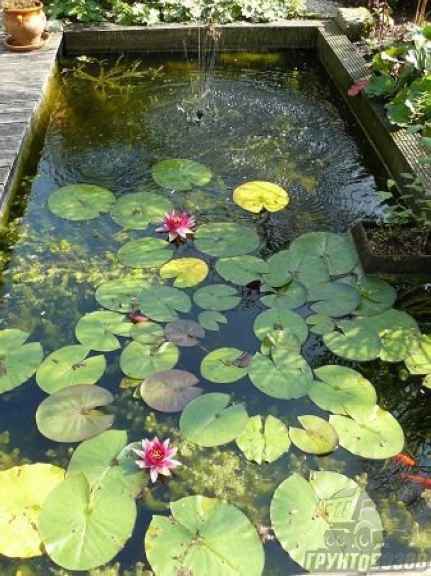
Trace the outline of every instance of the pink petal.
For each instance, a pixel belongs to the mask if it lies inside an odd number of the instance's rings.
[[[158,475],[158,470],[157,472],[156,468],[151,468],[150,471],[150,476],[152,483],[155,483],[157,481]]]

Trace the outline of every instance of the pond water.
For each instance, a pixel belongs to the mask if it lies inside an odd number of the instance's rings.
[[[149,559],[157,576],[245,575],[284,576],[304,571],[304,557],[323,534],[320,522],[328,521],[327,503],[342,495],[348,508],[331,527],[349,533],[349,522],[367,521],[378,532],[383,525],[384,543],[378,563],[384,565],[420,559],[430,540],[428,490],[404,474],[427,475],[431,427],[429,390],[422,386],[422,375],[414,375],[412,350],[427,326],[420,318],[393,317],[397,334],[388,334],[387,317],[377,327],[354,319],[398,307],[391,287],[364,279],[345,231],[357,218],[376,218],[381,212],[377,190],[384,184],[385,174],[358,132],[313,55],[293,52],[268,54],[218,54],[215,65],[205,69],[194,58],[152,59],[133,68],[131,61],[65,61],[60,64],[59,89],[56,93],[43,146],[23,179],[8,229],[2,233],[0,258],[3,268],[0,301],[1,329],[17,329],[30,333],[29,342],[41,342],[45,356],[65,346],[79,344],[74,328],[84,315],[105,307],[118,312],[138,309],[160,326],[149,333],[150,322],[134,325],[135,349],[130,348],[130,320],[120,317],[119,348],[103,351],[95,344],[101,325],[84,326],[78,334],[93,356],[104,354],[107,368],[74,378],[75,371],[86,370],[85,355],[69,363],[67,383],[94,384],[110,391],[115,398],[103,411],[114,416],[113,429],[127,431],[129,443],[152,437],[171,438],[182,464],[170,477],[151,484],[144,473],[132,535],[106,567],[81,573],[97,575],[143,575],[150,569],[143,542],[153,515],[167,516],[169,502],[197,495],[225,500],[246,514],[264,541],[265,568],[256,530],[234,512],[219,510],[218,537],[192,560],[181,560],[177,534],[152,523]],[[108,485],[98,477],[119,466],[112,437],[106,436],[91,458],[77,466],[107,491],[106,508],[89,528],[77,501],[77,517],[44,508],[43,539],[56,564],[45,555],[27,559],[7,557],[7,536],[0,538],[0,574],[20,576],[75,573],[76,568],[83,556],[110,559],[109,552],[127,521],[124,500],[114,500],[122,480],[113,475]],[[45,370],[0,397],[0,470],[40,461],[66,469],[78,442],[52,441],[40,432],[34,417],[39,404],[52,392],[66,386],[66,368],[55,359]],[[175,367],[198,376],[204,394],[224,393],[236,407],[228,417],[220,410],[207,423],[201,395],[182,414],[153,410],[138,394],[143,375]],[[143,256],[138,243],[117,254],[127,242],[151,237],[167,241],[167,235],[156,231],[168,207],[189,212],[196,218],[196,241],[153,247]],[[233,202],[231,193],[241,184],[255,180],[275,183],[288,191],[289,204],[274,212],[252,213]],[[90,209],[81,196],[51,196],[59,187],[87,183],[110,190],[117,201],[138,192],[140,207],[118,206],[110,212],[114,198],[108,194],[90,219],[83,219]],[[162,329],[176,317],[175,305],[181,319],[199,321],[206,329],[193,347],[165,343]],[[334,428],[318,428],[306,438],[310,450],[300,450],[301,434],[286,451],[286,426],[300,427],[299,416],[312,415],[326,419],[335,412]],[[327,387],[339,377],[329,400],[325,391],[312,393],[313,371],[330,364],[355,370],[351,392],[341,400],[333,399],[350,378],[337,370],[328,376]],[[159,268],[172,258],[196,258],[206,263],[176,279],[177,292],[159,288],[173,285],[173,278],[160,279]],[[276,431],[263,452],[264,436],[244,416],[245,409],[249,416],[275,417]],[[344,476],[319,476],[313,489],[322,497],[314,515],[306,505],[311,471],[331,471]],[[38,426],[63,439],[71,424],[67,405],[60,414],[55,433],[40,415]],[[404,448],[396,420],[372,420],[365,408],[375,410],[374,385],[378,406],[393,413],[405,434]],[[400,464],[391,459],[400,449],[414,457],[421,469]],[[327,545],[320,565],[310,556],[308,568],[328,569],[326,552],[340,552],[339,545]],[[214,364],[201,362],[212,350],[234,348]],[[341,319],[354,322],[342,330],[364,331],[340,342]],[[374,502],[361,510],[356,501],[360,486]],[[279,491],[271,513],[276,535],[271,531],[270,506],[277,487],[289,477],[285,493]],[[322,312],[317,330],[300,319]],[[213,284],[224,285],[215,295],[198,291]],[[331,446],[327,455],[317,456],[316,442]],[[312,535],[309,542],[295,543],[294,532]],[[167,568],[160,559],[174,550],[175,561]],[[274,462],[257,464],[253,459],[273,459],[268,453],[279,450]],[[158,164],[171,159],[194,160],[197,164],[178,163]],[[76,529],[79,542],[62,543]],[[313,232],[336,233],[340,236],[303,236]],[[174,336],[184,337],[184,326],[175,325]],[[139,268],[139,258],[159,265]],[[149,349],[159,360],[142,360]],[[324,370],[314,374],[322,389]],[[103,426],[89,407],[85,414]],[[162,402],[169,403],[174,395],[164,392]],[[340,445],[330,443],[336,428]],[[117,292],[129,280],[127,295]],[[0,362],[11,351],[0,348]],[[196,509],[205,517],[206,503]],[[273,309],[274,317],[260,316]],[[109,507],[118,515],[109,519]]]

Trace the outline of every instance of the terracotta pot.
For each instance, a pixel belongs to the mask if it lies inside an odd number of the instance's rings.
[[[42,35],[46,25],[46,17],[41,2],[36,2],[34,7],[23,9],[4,9],[3,15],[5,30],[9,34],[11,42],[16,46],[37,46],[41,44]]]

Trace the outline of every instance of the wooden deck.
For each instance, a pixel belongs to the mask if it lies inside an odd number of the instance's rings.
[[[61,34],[52,34],[44,48],[38,51],[27,53],[16,53],[10,52],[4,47],[3,42],[5,35],[0,30],[0,217],[2,216],[6,205],[8,196],[13,191],[15,180],[20,168],[20,163],[25,161],[25,154],[21,155],[29,140],[30,135],[39,115],[42,100],[47,88],[49,78],[54,71],[56,58],[61,42]]]

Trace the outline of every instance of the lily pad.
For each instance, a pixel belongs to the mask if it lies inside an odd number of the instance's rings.
[[[361,320],[367,327],[375,330],[379,337],[381,346],[380,357],[384,362],[399,362],[403,360],[408,356],[420,334],[418,326],[413,317],[403,311],[390,309],[380,314],[366,317]]]
[[[205,447],[211,447],[226,444],[236,439],[243,432],[248,420],[248,416],[245,407],[241,404],[230,404],[231,398],[228,394],[214,393],[205,394],[191,401],[185,408],[181,415],[179,424],[181,433],[185,439]]]
[[[288,266],[289,251],[283,250],[272,255],[267,261],[268,267],[268,273],[264,277],[264,283],[274,288],[284,286],[292,281],[292,275]]]
[[[272,353],[271,357],[258,352],[254,356],[249,369],[249,377],[256,388],[269,396],[280,399],[296,399],[306,395],[313,383],[313,374],[305,359],[300,355],[285,349],[275,349]]]
[[[120,367],[123,373],[130,378],[139,379],[143,379],[157,372],[168,370],[172,368],[177,364],[179,357],[179,351],[176,345],[170,342],[165,342],[158,346],[154,346],[142,344],[138,341],[134,341],[127,345],[122,352],[120,358]]]
[[[379,357],[381,350],[381,345],[379,337],[375,330],[371,327],[359,321],[343,320],[337,323],[337,330],[324,335],[323,340],[328,349],[336,355],[351,361],[370,361]]]
[[[306,318],[306,323],[310,326],[310,330],[313,334],[322,335],[322,336],[330,332],[333,332],[335,328],[335,324],[333,319],[323,314],[313,314]]]
[[[91,385],[96,383],[104,374],[106,367],[106,361],[104,355],[99,355],[88,358],[89,350],[87,347],[80,345],[70,345],[59,349],[48,355],[39,367],[36,374],[36,380],[40,388],[49,394],[52,394],[60,390],[71,386],[82,385]]]
[[[129,337],[133,324],[127,320],[125,316],[112,311],[96,311],[84,315],[79,321],[75,329],[75,333],[76,337],[81,344],[89,349],[102,352],[106,352],[113,351],[121,347],[120,343],[117,336]]]
[[[201,326],[205,329],[211,331],[219,331],[220,327],[219,324],[227,324],[227,320],[225,316],[219,312],[211,310],[201,312],[198,316],[198,320]]]
[[[150,345],[156,347],[160,346],[165,340],[165,336],[164,331],[161,325],[151,321],[146,321],[133,325],[132,329],[130,334],[133,339],[141,344],[146,345]]]
[[[319,368],[314,371],[316,379],[309,391],[309,398],[322,409],[336,414],[347,415],[357,414],[361,412],[366,413],[373,409],[377,401],[377,397],[375,389],[372,384],[357,371],[346,367],[335,365],[327,365]]]
[[[68,387],[58,391],[47,398],[40,404],[36,412],[36,421],[39,431],[49,439],[59,442],[78,442],[97,435],[111,427],[114,419],[113,415],[107,414],[95,409],[112,403],[114,399],[111,393],[105,389],[94,385],[78,385]]]
[[[298,417],[298,422],[302,425],[303,429],[290,426],[289,431],[290,439],[295,446],[304,452],[310,454],[322,455],[327,454],[335,450],[338,444],[338,436],[331,424],[322,418],[312,415],[306,415]]]
[[[11,390],[19,386],[31,378],[42,361],[43,357],[43,351],[39,342],[25,343],[29,337],[29,333],[16,329],[0,330],[0,394]]]
[[[122,279],[107,281],[101,284],[96,290],[95,297],[98,303],[105,308],[123,313],[127,313],[139,307],[138,297],[143,289],[147,287],[148,283],[144,280],[123,278]]]
[[[267,263],[259,258],[249,255],[244,255],[242,256],[238,256],[219,259],[216,263],[215,267],[217,272],[224,280],[244,287],[254,281],[263,281],[263,275],[268,273],[269,268]]]
[[[145,537],[145,549],[148,560],[155,576],[191,575],[220,576],[261,576],[264,568],[264,555],[263,546],[254,526],[238,508],[221,500],[208,498],[201,496],[189,496],[170,504],[172,517],[154,515]]]
[[[73,453],[67,471],[67,477],[78,474],[84,474],[92,490],[109,486],[112,491],[117,491],[122,495],[125,491],[135,498],[147,484],[147,474],[135,465],[136,454],[133,459],[133,466],[130,465],[130,458],[125,458],[125,452],[128,445],[127,432],[122,430],[109,430],[81,443]]]
[[[118,199],[111,211],[111,215],[114,221],[121,226],[127,229],[140,230],[146,229],[150,224],[154,224],[162,221],[166,213],[173,209],[172,203],[166,198],[159,194],[148,192],[136,192],[138,193],[125,194]]]
[[[111,485],[100,485],[95,491],[91,491],[90,484],[83,473],[69,476],[51,492],[45,501],[39,517],[39,531],[48,555],[56,564],[68,570],[90,570],[107,563],[123,548],[133,531],[137,515],[135,500],[125,491],[113,490]]]
[[[174,369],[156,373],[145,379],[140,388],[141,397],[150,407],[161,412],[177,412],[182,411],[189,402],[202,394],[203,390],[196,386],[199,382],[198,378],[192,373],[182,370],[176,370]]]
[[[256,336],[259,340],[263,340],[268,333],[281,329],[297,337],[302,345],[306,340],[308,335],[308,328],[304,319],[298,314],[289,310],[281,309],[277,307],[263,312],[256,317],[253,328]]]
[[[270,294],[265,296],[261,299],[262,303],[271,308],[288,309],[295,309],[304,305],[307,300],[307,293],[305,287],[297,281],[291,281],[284,287],[283,287],[274,294]]]
[[[239,224],[230,222],[216,222],[203,225],[199,227],[195,235],[195,244],[198,250],[211,256],[222,258],[238,256],[250,253],[256,250],[259,245],[259,239],[254,228]]]
[[[273,332],[269,332],[262,341],[260,352],[266,355],[272,354],[275,349],[281,350],[282,349],[289,351],[295,354],[301,354],[301,343],[297,337],[289,332],[282,330],[274,330]]]
[[[206,355],[203,359],[200,367],[202,376],[207,380],[214,383],[232,383],[243,378],[247,375],[248,368],[241,365],[241,359],[244,355],[244,352],[235,348],[224,347],[212,351]]]
[[[207,276],[209,271],[207,263],[203,260],[198,258],[179,258],[170,261],[162,266],[160,270],[160,277],[165,280],[168,279],[175,278],[173,285],[176,287],[181,288],[192,287],[204,281]]]
[[[158,287],[144,288],[139,295],[139,306],[142,313],[153,320],[163,322],[175,321],[178,317],[178,312],[187,313],[191,311],[191,301],[189,295],[175,287],[159,286]]]
[[[165,328],[165,339],[174,343],[180,347],[192,347],[198,345],[201,339],[205,338],[205,332],[201,325],[194,321],[190,320],[177,320],[177,321],[167,324]]]
[[[52,213],[61,218],[74,221],[82,221],[96,218],[101,214],[109,212],[112,206],[115,202],[115,198],[111,191],[101,187],[87,184],[75,184],[62,187],[51,193],[48,199],[48,207]]]
[[[378,561],[383,543],[383,527],[375,505],[364,491],[350,478],[334,472],[312,472],[309,482],[297,473],[290,475],[275,491],[270,510],[272,527],[281,545],[294,561],[308,571],[330,571],[335,553],[340,565],[348,564],[354,554],[365,554],[369,563],[368,568]],[[361,536],[364,529],[372,536],[369,545],[363,546]],[[343,526],[343,537],[339,537],[338,526]],[[321,554],[318,567],[316,561],[317,554]]]
[[[394,456],[402,452],[405,440],[403,431],[400,425],[390,412],[383,410],[376,405],[372,410],[365,413],[355,414],[354,420],[346,416],[336,415],[331,415],[330,420],[339,437],[339,442],[342,447],[356,455],[371,459],[386,459]]]
[[[335,318],[339,318],[350,314],[358,307],[360,300],[360,296],[358,291],[348,284],[341,282],[333,282],[316,287],[311,293],[309,299],[314,302],[310,308],[317,314],[323,314]]]
[[[134,268],[158,268],[170,260],[173,255],[173,250],[169,242],[156,238],[147,237],[136,240],[131,240],[121,247],[117,254],[120,262],[125,265]]]
[[[153,166],[152,171],[152,175],[155,182],[160,186],[170,190],[183,191],[190,190],[196,186],[206,186],[211,180],[213,175],[210,169],[198,162],[186,159],[169,159],[160,161]]]
[[[418,374],[423,375],[431,373],[431,335],[427,335],[423,334],[419,339],[414,342],[410,351],[405,360],[405,363],[407,368],[411,374]]]
[[[388,283],[378,278],[370,277],[364,277],[356,287],[360,292],[361,301],[355,312],[355,314],[362,316],[372,316],[380,313],[392,307],[396,300],[396,290]]]
[[[212,284],[199,289],[195,293],[193,297],[195,304],[206,310],[217,311],[226,311],[234,308],[241,302],[241,298],[235,288],[224,284]]]
[[[38,519],[41,508],[50,492],[64,479],[64,469],[46,463],[37,463],[13,467],[0,472],[0,553],[4,556],[15,558],[29,558],[43,555],[42,543],[37,528]]]
[[[276,212],[285,208],[289,202],[289,197],[287,192],[281,187],[271,182],[259,181],[253,181],[244,183],[236,188],[233,193],[233,201],[242,208],[248,211],[256,214],[265,209],[269,212]]]
[[[236,440],[238,446],[248,460],[254,461],[261,465],[264,462],[272,463],[277,460],[285,453],[289,450],[291,444],[287,426],[280,420],[269,414],[264,422],[262,416],[258,415],[250,418],[244,430]]]
[[[332,232],[310,232],[302,235],[294,240],[289,247],[289,253],[299,260],[307,260],[311,257],[317,257],[325,263],[331,276],[339,276],[352,272],[359,262],[358,256],[352,240],[348,235],[331,233]]]

